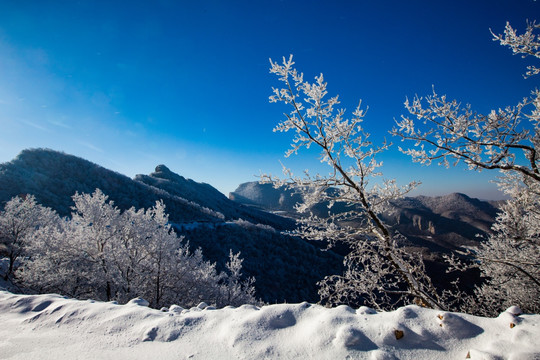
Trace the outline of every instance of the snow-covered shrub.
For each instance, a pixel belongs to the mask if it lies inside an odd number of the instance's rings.
[[[58,217],[54,211],[37,203],[35,197],[30,194],[25,196],[17,196],[13,198],[5,204],[4,208],[0,213],[0,243],[9,260],[7,269],[4,275],[4,280],[8,280],[16,268],[16,263],[19,258],[24,255],[28,244],[29,238],[36,229],[57,221]]]
[[[92,194],[77,194],[72,197],[75,204],[71,218],[42,227],[33,232],[29,247],[29,259],[17,274],[24,284],[40,292],[57,292],[79,298],[90,298],[124,303],[135,297],[139,296],[149,301],[151,306],[157,308],[175,303],[189,307],[204,301],[218,306],[231,305],[240,305],[237,300],[256,303],[253,293],[252,280],[240,281],[241,261],[237,255],[231,255],[232,268],[230,276],[216,270],[215,265],[205,260],[200,250],[191,251],[171,229],[163,202],[158,201],[154,207],[146,210],[132,208],[122,212],[98,189]]]

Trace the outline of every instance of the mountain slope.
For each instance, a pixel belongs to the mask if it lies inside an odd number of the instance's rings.
[[[434,197],[420,196],[409,198],[403,198],[392,202],[396,212],[384,217],[386,221],[403,234],[411,236],[421,236],[427,239],[433,239],[446,248],[451,249],[465,245],[474,245],[477,241],[477,234],[484,235],[489,232],[499,210],[489,202],[478,200],[459,193],[453,193],[447,195]]]
[[[263,184],[256,182],[242,183],[234,192],[229,193],[230,199],[248,206],[278,213],[285,214],[290,217],[297,218],[299,215],[294,208],[296,204],[302,201],[301,195],[295,191],[281,187],[277,189],[271,184]],[[328,203],[319,203],[314,205],[309,209],[315,215],[323,217],[328,214]],[[336,202],[330,211],[334,212],[347,211],[347,208],[344,203]],[[328,189],[329,192],[334,190]]]
[[[490,231],[491,226],[495,219],[498,209],[489,202],[471,198],[463,194],[454,193],[445,196],[431,197],[426,196],[408,197],[392,201],[389,212],[381,215],[387,224],[408,237],[415,238],[420,238],[434,242],[434,246],[443,247],[449,250],[464,245],[470,245],[477,242],[476,234],[484,234]],[[230,194],[230,198],[247,205],[273,211],[281,212],[293,217],[299,216],[294,209],[294,205],[301,200],[301,196],[285,188],[274,189],[271,184],[260,184],[256,182],[251,182],[240,185],[235,191]],[[328,210],[325,204],[317,204],[311,209],[317,216],[325,216]],[[335,212],[343,211],[345,208],[344,204],[337,203],[331,210]]]
[[[435,285],[440,288],[446,288],[452,280],[460,277],[462,286],[469,289],[481,282],[479,271],[471,271],[464,273],[455,272],[451,274],[446,273],[448,266],[443,259],[444,255],[464,246],[476,246],[480,240],[477,235],[483,236],[487,234],[495,219],[498,209],[492,203],[471,198],[463,194],[455,193],[449,195],[434,197],[421,196],[404,198],[392,201],[387,212],[380,214],[383,221],[391,227],[392,231],[396,231],[406,236],[399,240],[399,246],[413,253],[421,254],[425,262],[427,272],[431,277]],[[294,211],[294,205],[302,200],[300,196],[292,191],[281,188],[275,189],[269,184],[260,184],[256,182],[252,182],[239,185],[235,192],[230,194],[230,198],[250,206],[277,212],[284,215],[297,218],[301,215]],[[325,204],[320,203],[313,206],[310,210],[316,215],[324,217],[329,212]],[[332,212],[339,212],[346,209],[343,203],[338,203],[332,208]],[[345,247],[338,247],[334,250],[344,256],[349,250]],[[350,223],[346,225],[355,226]]]
[[[33,194],[42,205],[55,209],[60,215],[65,216],[69,215],[73,204],[71,197],[77,192],[82,193],[91,193],[99,187],[120,209],[126,209],[131,207],[140,208],[147,208],[153,206],[157,200],[163,199],[172,222],[185,222],[198,220],[213,221],[221,221],[220,215],[198,204],[167,193],[159,189],[131,179],[126,176],[104,168],[89,161],[67,154],[47,149],[31,149],[22,151],[15,159],[8,163],[0,164],[0,203],[7,201],[14,196],[24,194]]]
[[[226,220],[231,220],[240,218],[255,223],[259,223],[269,225],[279,229],[290,228],[295,224],[292,221],[273,215],[269,213],[246,207],[238,202],[233,202],[220,192],[209,184],[196,182],[174,173],[168,169],[165,165],[158,165],[153,173],[149,175],[136,175],[135,180],[140,182],[163,190],[170,194],[182,197],[199,204],[203,204],[206,207],[223,214]]]
[[[230,200],[208,184],[201,184],[173,173],[163,165],[159,165],[154,173],[147,175],[138,175],[135,180],[104,168],[81,158],[47,149],[24,150],[11,162],[0,164],[0,206],[14,196],[24,194],[33,194],[41,205],[53,208],[63,216],[69,215],[73,203],[71,197],[75,192],[90,193],[99,187],[120,209],[151,207],[160,199],[164,201],[169,218],[179,235],[189,243],[191,249],[202,248],[204,256],[209,260],[216,263],[219,270],[224,270],[231,249],[234,253],[240,252],[243,259],[243,272],[245,276],[255,276],[257,296],[268,302],[318,301],[316,282],[327,276],[342,272],[342,258],[332,252],[322,252],[312,244],[300,239],[281,234],[279,230],[290,228],[294,225],[293,221],[259,210],[255,210]]]

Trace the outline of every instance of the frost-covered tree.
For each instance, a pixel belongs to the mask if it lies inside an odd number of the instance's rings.
[[[516,304],[526,311],[540,312],[540,153],[540,91],[535,90],[516,105],[482,114],[474,111],[470,105],[463,106],[457,101],[435,93],[425,98],[417,97],[404,103],[410,115],[404,115],[392,131],[393,135],[414,142],[414,147],[400,150],[412,157],[413,161],[428,165],[434,162],[447,167],[463,162],[471,170],[498,170],[503,174],[498,182],[499,186],[510,198],[502,207],[493,227],[493,233],[476,249],[468,249],[467,254],[475,257],[487,280],[476,292],[484,304],[482,312],[493,313],[510,304]],[[521,36],[507,23],[504,35],[494,35],[494,40],[512,48],[514,53],[540,58],[540,34],[535,33],[540,27],[533,22],[528,24],[526,32]],[[526,77],[539,74],[539,68],[529,65]]]
[[[28,256],[17,271],[17,278],[23,287],[39,293],[52,292],[79,298],[89,298],[102,299],[101,292],[98,296],[95,286],[96,279],[94,263],[82,248],[75,235],[77,231],[77,225],[66,218],[56,223],[48,225],[37,229],[29,240],[27,252]]]
[[[13,273],[16,268],[16,261],[24,254],[29,238],[36,229],[55,221],[57,218],[56,213],[50,209],[44,207],[37,203],[33,195],[20,196],[13,198],[5,204],[4,210],[0,212],[0,243],[5,246],[9,261],[7,272],[3,275],[6,281]]]
[[[230,304],[234,305],[241,304],[253,304],[256,302],[254,285],[255,279],[251,277],[247,279],[242,279],[242,265],[243,259],[240,258],[240,253],[234,254],[231,249],[229,255],[229,260],[226,265],[228,273],[222,286],[221,292],[222,296],[221,302],[225,304]]]
[[[303,203],[296,205],[299,212],[308,213],[311,205],[328,201],[330,209],[337,201],[349,204],[349,211],[332,214],[324,218],[309,214],[300,219],[300,225],[295,233],[307,239],[328,241],[331,246],[343,241],[351,250],[344,260],[347,268],[345,274],[327,277],[320,284],[321,299],[331,304],[366,302],[378,308],[388,309],[400,304],[415,301],[429,307],[440,308],[444,306],[426,273],[420,256],[404,252],[398,247],[399,235],[393,234],[387,225],[381,220],[380,213],[386,210],[389,201],[401,197],[415,187],[416,182],[399,188],[393,180],[382,180],[379,169],[382,164],[375,157],[388,148],[389,144],[373,145],[362,126],[365,114],[360,103],[349,119],[345,118],[345,110],[336,108],[339,103],[338,96],[326,99],[327,87],[322,74],[316,77],[314,84],[303,80],[303,74],[296,70],[291,56],[288,60],[284,58],[282,64],[271,61],[270,72],[278,76],[284,87],[274,89],[269,101],[285,103],[291,110],[273,131],[295,133],[291,147],[286,153],[287,157],[304,148],[316,147],[320,152],[320,161],[330,167],[330,174],[326,176],[318,175],[312,176],[306,171],[305,177],[295,177],[290,170],[285,169],[287,180],[264,175],[261,180],[273,182],[276,187],[285,186],[302,193]]]
[[[97,190],[92,194],[74,194],[73,199],[75,204],[71,215],[71,219],[67,218],[57,224],[43,227],[34,232],[29,248],[29,259],[22,268],[19,275],[25,285],[41,292],[53,291],[75,297],[92,298],[110,301],[116,298],[122,284],[119,280],[119,268],[115,266],[113,250],[120,239],[121,221],[121,213],[102,191]]]
[[[487,238],[478,249],[473,249],[475,258],[479,260],[480,269],[488,280],[476,291],[483,305],[478,311],[485,314],[495,314],[512,305],[518,305],[524,311],[534,313],[540,313],[540,182],[528,180],[519,175],[510,173],[501,178],[499,186],[512,198],[503,204],[492,228],[493,232]]]
[[[149,301],[151,306],[158,307],[175,303],[193,307],[202,301],[219,306],[230,305],[240,305],[239,300],[256,303],[252,281],[239,281],[241,262],[236,254],[232,259],[231,276],[218,272],[215,265],[205,260],[200,250],[191,251],[171,229],[163,202],[158,201],[153,208],[136,210],[132,208],[122,212],[98,189],[92,194],[74,194],[73,199],[75,204],[71,218],[41,227],[33,233],[29,246],[29,258],[19,272],[23,284],[41,292],[53,291],[79,298],[90,298],[109,301],[114,300],[123,303],[139,295]]]
[[[67,235],[71,240],[76,242],[76,246],[84,255],[84,259],[93,275],[91,279],[92,288],[105,293],[105,300],[110,301],[118,290],[114,288],[118,285],[114,278],[118,276],[115,272],[119,270],[113,266],[114,244],[117,243],[121,226],[120,219],[120,210],[114,206],[112,201],[108,202],[108,196],[98,189],[92,194],[81,194],[77,193],[72,197],[75,204],[71,217],[72,225]]]

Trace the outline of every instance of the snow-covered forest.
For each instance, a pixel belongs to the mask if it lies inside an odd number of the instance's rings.
[[[52,210],[37,204],[32,194],[23,199],[16,197],[7,203],[0,217],[3,241],[8,253],[8,264],[4,279],[16,278],[24,287],[40,293],[53,292],[77,298],[87,298],[124,303],[136,296],[145,297],[154,309],[180,302],[186,306],[193,306],[203,301],[221,307],[226,305],[257,304],[252,285],[253,279],[240,280],[242,261],[239,254],[230,253],[226,273],[216,271],[215,265],[205,260],[200,249],[190,252],[188,246],[183,244],[171,228],[162,201],[149,209],[131,209],[121,212],[99,189],[92,194],[74,194],[73,199],[75,204],[71,217],[62,219]]]

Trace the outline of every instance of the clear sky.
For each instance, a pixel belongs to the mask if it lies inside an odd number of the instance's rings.
[[[280,160],[294,169],[318,168],[318,160],[309,158],[283,159],[292,134],[273,133],[272,129],[282,119],[283,107],[267,102],[273,86],[280,86],[276,78],[268,72],[270,57],[276,60],[294,53],[297,68],[309,79],[323,72],[331,95],[339,94],[344,108],[353,110],[360,98],[369,108],[364,127],[377,139],[392,138],[387,132],[404,111],[403,103],[406,97],[430,94],[434,85],[437,92],[459,100],[482,112],[514,104],[539,85],[538,77],[525,80],[522,75],[530,63],[493,41],[489,29],[501,34],[507,20],[522,33],[527,20],[540,20],[540,1],[527,0],[407,1],[284,1],[266,0],[228,1],[16,1],[0,0],[0,162],[10,161],[24,148],[46,147],[82,157],[128,176],[151,173],[156,165],[163,164],[183,176],[211,184],[226,194],[243,182],[255,180],[260,171],[281,174]],[[415,179],[423,182],[417,193],[432,195],[457,191],[481,198],[501,198],[489,180],[497,174],[467,172],[460,168],[423,167],[412,162],[394,148],[383,157],[385,177],[396,178],[403,184]]]

